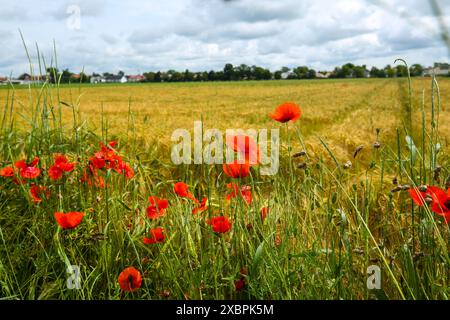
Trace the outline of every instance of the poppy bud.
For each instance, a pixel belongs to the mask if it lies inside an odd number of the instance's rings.
[[[307,164],[303,162],[304,163],[300,163],[297,167],[298,169],[302,169],[306,168]]]
[[[305,151],[301,151],[299,152],[298,152],[294,154],[293,155],[294,158],[301,157],[301,156],[305,156],[306,154],[306,152]]]
[[[357,155],[363,150],[364,146],[365,145],[361,145],[357,147],[354,153],[353,157],[356,158]]]

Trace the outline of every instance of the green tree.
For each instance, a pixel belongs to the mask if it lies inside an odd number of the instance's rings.
[[[143,74],[147,82],[154,82],[155,80],[155,73],[153,72],[147,72],[143,73]]]
[[[282,78],[281,74],[282,76],[282,71],[278,70],[280,71],[276,71],[274,74],[274,79],[276,80],[280,80]]]
[[[418,64],[413,64],[410,68],[410,75],[414,77],[421,76],[422,76],[423,72],[424,69],[422,65]]]
[[[46,69],[47,75],[47,76],[49,79],[50,83],[56,83],[57,80],[58,82],[58,76],[59,72],[57,68],[51,67],[50,67]]]
[[[155,82],[161,82],[162,80],[161,72],[159,71],[157,72],[156,73],[154,79]]]
[[[234,77],[235,73],[234,68],[232,64],[229,63],[225,65],[224,68],[223,72],[224,76],[223,80],[228,81],[230,81],[234,79]]]

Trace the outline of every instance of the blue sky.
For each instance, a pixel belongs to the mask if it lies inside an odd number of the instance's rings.
[[[35,61],[37,43],[47,63],[51,64],[54,40],[56,44],[59,68],[68,68],[77,72],[84,68],[87,73],[124,70],[128,74],[170,69],[199,71],[222,68],[225,63],[259,65],[275,70],[285,66],[291,67],[305,65],[321,70],[331,69],[335,66],[348,62],[380,67],[393,63],[396,58],[405,58],[408,62],[430,65],[435,61],[448,61],[448,51],[440,40],[438,26],[428,1],[424,0],[275,0],[146,0],[72,0],[68,1],[32,0],[12,1],[0,0],[0,75],[18,75],[29,70],[27,58],[18,30],[22,31],[29,51]],[[80,9],[79,28],[69,27],[75,16],[66,10],[74,5]],[[440,5],[445,15],[445,20],[450,26],[450,1],[441,1]]]

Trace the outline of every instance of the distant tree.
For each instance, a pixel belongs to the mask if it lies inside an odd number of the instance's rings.
[[[153,72],[146,72],[144,73],[143,74],[143,75],[145,78],[147,82],[154,82],[155,80],[155,73]]]
[[[234,80],[235,76],[234,68],[232,64],[229,63],[225,65],[224,68],[223,72],[224,76],[223,80],[228,81]]]
[[[372,78],[378,77],[380,71],[377,67],[373,66],[369,72],[370,73],[370,77],[374,77]]]
[[[156,72],[156,73],[154,77],[154,81],[156,82],[160,82],[162,81],[161,72],[160,71]]]
[[[201,72],[198,80],[201,81],[208,81],[208,72],[206,71],[202,72]]]
[[[290,78],[301,79],[307,79],[308,77],[309,68],[305,66],[300,66],[298,67],[293,69],[293,73],[297,76],[296,77],[292,77]]]
[[[25,80],[31,77],[29,74],[25,73],[21,74],[18,78],[18,80]]]
[[[208,81],[215,81],[216,79],[216,72],[214,70],[210,70],[212,71],[209,71],[208,76]]]
[[[421,76],[422,76],[422,74],[424,69],[422,65],[418,64],[413,64],[410,68],[410,75],[414,77]]]
[[[240,66],[235,68],[235,78],[238,80],[247,80],[251,78],[251,67],[245,64],[241,64]]]
[[[51,84],[52,83],[56,83],[58,81],[58,77],[59,73],[58,69],[53,67],[50,67],[46,70],[48,78]]]
[[[363,78],[365,76],[365,72],[366,68],[364,64],[363,66],[354,66],[352,70],[353,71],[352,76],[356,78]]]
[[[291,69],[288,67],[283,66],[281,69],[281,73],[286,73],[290,71]]]
[[[222,71],[217,71],[216,73],[215,71],[215,76],[217,81],[221,81],[225,80],[224,72]]]
[[[316,76],[316,71],[313,69],[309,69],[308,71],[307,78],[310,79],[314,79]]]
[[[126,74],[122,71],[119,71],[118,74],[118,76],[122,77]]]
[[[187,69],[186,69],[184,73],[184,81],[188,81],[189,82],[194,80],[194,74]]]
[[[398,77],[407,77],[408,75],[408,70],[406,66],[402,65],[397,65],[399,66],[396,66],[395,70],[397,78]]]
[[[283,71],[279,70],[275,72],[274,73],[274,79],[276,80],[280,80],[282,77],[282,72]]]
[[[384,69],[385,72],[387,77],[391,78],[395,77],[396,73],[394,69],[389,65],[387,65]]]

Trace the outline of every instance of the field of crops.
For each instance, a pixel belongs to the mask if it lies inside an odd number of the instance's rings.
[[[1,131],[0,148],[0,169],[6,168],[0,176],[0,297],[11,299],[400,299],[449,299],[450,287],[448,209],[438,210],[435,206],[447,203],[430,185],[445,189],[449,175],[449,158],[450,111],[446,105],[450,98],[450,79],[413,78],[410,89],[407,78],[394,79],[322,80],[113,85],[84,85],[0,88]],[[281,129],[280,167],[276,175],[261,175],[257,166],[252,167],[249,174],[235,178],[226,173],[222,165],[194,164],[175,165],[171,160],[172,134],[177,128],[193,132],[194,122],[202,120],[204,129]],[[301,110],[300,119],[282,124],[268,116],[274,109],[285,102],[295,102]],[[368,286],[368,267],[381,269],[381,285],[375,289]],[[59,217],[61,212],[83,212],[74,225],[65,228]],[[72,266],[77,266],[76,288],[70,285],[74,275]],[[411,200],[420,190],[422,199]],[[178,181],[189,187],[180,191]],[[74,221],[62,216],[69,225]]]

